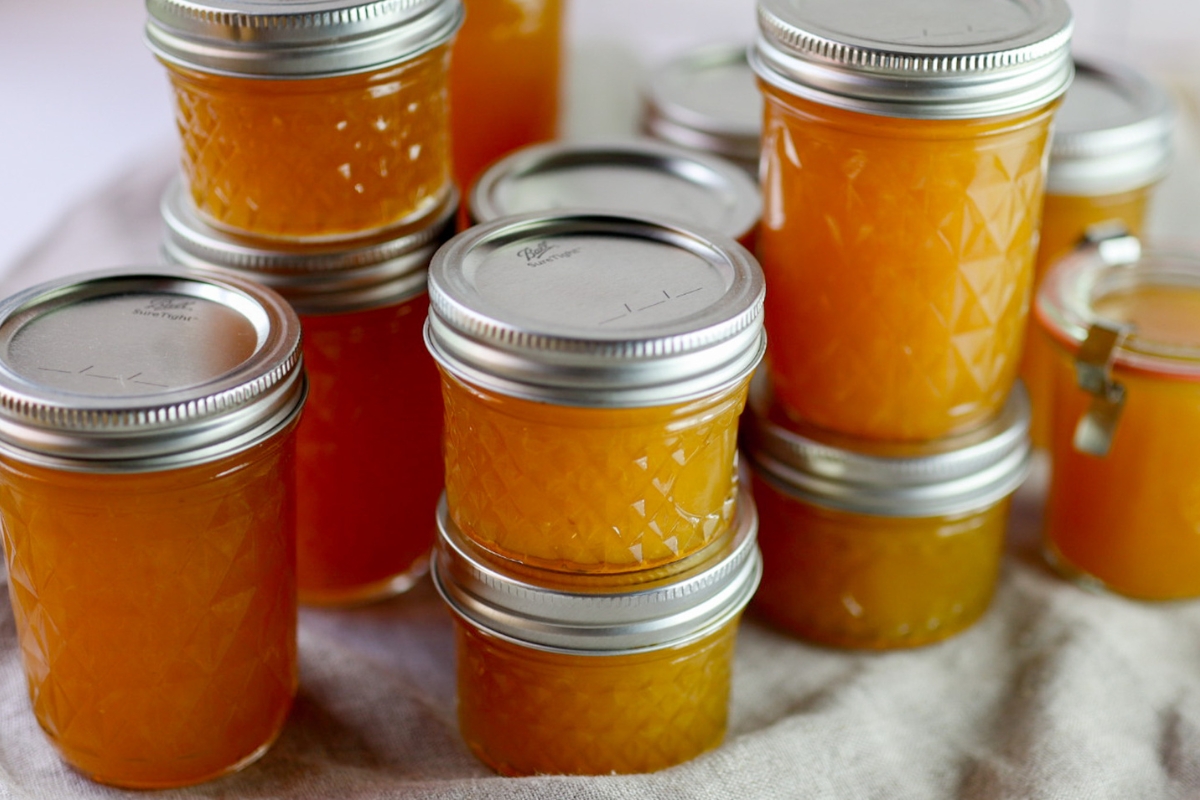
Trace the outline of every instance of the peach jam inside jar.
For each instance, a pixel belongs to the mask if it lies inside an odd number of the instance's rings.
[[[205,225],[194,212],[178,182],[165,195],[162,214],[167,224],[166,253],[171,260],[193,267],[229,271],[265,284],[281,293],[300,315],[304,333],[304,355],[311,393],[297,433],[297,575],[301,603],[319,605],[346,605],[372,601],[407,590],[426,570],[435,532],[434,512],[443,486],[441,448],[442,404],[438,372],[424,345],[422,331],[427,310],[426,269],[435,249],[452,234],[458,193],[420,223],[385,238],[354,245],[300,245],[270,250],[255,247]]]
[[[489,222],[505,216],[535,212],[549,213],[561,208],[589,209],[635,215],[644,213],[668,217],[686,225],[713,229],[752,249],[761,213],[761,202],[756,184],[743,172],[724,160],[675,146],[638,139],[597,142],[555,143],[524,148],[491,165],[476,181],[469,196],[468,210],[471,223]]]
[[[647,773],[679,764],[718,746],[725,736],[737,623],[760,578],[760,559],[754,543],[756,520],[752,500],[744,497],[726,545],[679,570],[651,569],[618,575],[568,575],[531,568],[517,575],[462,533],[442,507],[433,570],[434,583],[456,617],[459,725],[463,739],[480,760],[503,775]]]
[[[973,432],[926,443],[884,443],[855,439],[792,423],[775,403],[765,380],[756,379],[743,436],[759,513],[764,575],[753,605],[759,615],[787,632],[817,643],[844,648],[887,649],[918,646],[945,639],[969,627],[987,610],[999,573],[1011,496],[1029,471],[1028,400],[1019,383],[999,415]]]
[[[1108,62],[1077,59],[1075,78],[1056,117],[1047,182],[1041,237],[1035,272],[1035,291],[1051,264],[1070,252],[1093,227],[1118,224],[1134,236],[1141,233],[1153,187],[1165,176],[1171,160],[1173,121],[1172,104],[1166,90],[1132,69]],[[1031,317],[1020,372],[1030,394],[1033,412],[1031,434],[1035,446],[1048,448],[1052,350],[1050,344]]]
[[[462,232],[436,254],[430,268],[431,310],[425,338],[443,373],[446,485],[450,516],[466,537],[509,559],[549,569],[582,572],[622,572],[675,561],[718,541],[728,530],[736,498],[736,430],[750,375],[762,356],[762,275],[752,257],[735,242],[712,233],[700,234],[663,219],[567,212],[506,218]]]
[[[842,0],[758,0],[760,36],[750,57],[766,101],[761,169],[764,204],[758,251],[768,282],[769,355],[777,399],[794,419],[854,436],[903,441],[932,440],[980,425],[1001,409],[1016,378],[1030,295],[1052,115],[1072,76],[1070,11],[1062,0]]]
[[[1052,340],[1051,480],[1044,529],[1047,557],[1064,575],[1086,585],[1149,601],[1200,597],[1200,458],[1200,255],[1139,251],[1136,238],[1123,237],[1085,244],[1050,269],[1038,297],[1038,320]]]
[[[410,223],[444,202],[451,186],[447,76],[450,43],[464,14],[459,0],[319,0],[301,3],[269,0],[148,0],[147,43],[166,67],[175,95],[177,124],[182,140],[182,170],[192,200],[205,222],[233,233],[269,240],[320,241],[354,238]]]
[[[0,512],[9,588],[33,713],[63,760],[93,780],[121,787],[164,788],[196,783],[239,769],[263,754],[281,730],[297,686],[294,494],[295,426],[305,393],[298,318],[280,297],[248,281],[156,269],[90,273],[36,286],[0,303]]]

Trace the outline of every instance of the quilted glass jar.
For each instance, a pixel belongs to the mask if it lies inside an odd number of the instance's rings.
[[[750,375],[765,349],[761,327],[763,280],[755,261],[732,240],[694,232],[663,219],[566,213],[506,218],[462,233],[436,253],[430,268],[431,311],[425,337],[444,377],[446,490],[451,518],[467,537],[508,558],[552,569],[587,572],[628,571],[673,561],[716,542],[727,531],[736,501],[736,430]]]
[[[771,289],[768,299],[769,358],[778,399],[793,418],[850,435],[883,440],[927,441],[972,428],[998,412],[1014,383],[1025,328],[1040,217],[1052,114],[1072,75],[1070,11],[1062,0],[960,2],[956,0],[759,0],[760,36],[751,57],[765,100],[761,171],[764,205],[758,252]]]
[[[1063,574],[1084,584],[1140,599],[1165,600],[1200,596],[1200,444],[1200,256],[1159,252],[1140,253],[1135,238],[1124,237],[1086,244],[1056,264],[1047,275],[1038,299],[1038,320],[1052,340],[1051,478],[1044,528],[1047,557]]]
[[[0,512],[10,592],[33,714],[64,760],[93,780],[124,787],[159,788],[196,783],[238,769],[263,754],[281,730],[297,686],[294,494],[295,426],[305,394],[298,319],[281,298],[249,282],[156,270],[86,274],[35,287],[0,303]]]
[[[434,582],[456,617],[459,726],[466,743],[483,762],[504,775],[637,773],[665,769],[719,746],[725,734],[736,631],[740,613],[754,591],[762,567],[754,542],[756,522],[753,504],[747,496],[741,503],[726,546],[673,569],[651,569],[614,576],[574,576],[529,568],[516,575],[508,571],[509,565],[477,546],[452,523],[444,506],[439,517],[441,533],[433,569]]]
[[[1076,61],[1076,77],[1056,118],[1047,183],[1041,238],[1035,269],[1035,290],[1051,264],[1071,251],[1092,228],[1116,224],[1137,236],[1142,230],[1152,189],[1165,174],[1170,165],[1173,118],[1170,98],[1161,87],[1133,70],[1108,62]],[[1049,429],[1051,347],[1031,316],[1020,372],[1031,396],[1033,415],[1031,433],[1035,446],[1048,447]]]
[[[182,171],[197,211],[207,223],[237,234],[270,240],[319,241],[354,238],[405,225],[445,202],[451,183],[448,131],[447,73],[451,40],[463,17],[460,0],[324,0],[290,4],[279,0],[148,0],[147,42],[167,67],[176,102],[176,120],[182,140]]]
[[[918,646],[945,639],[969,627],[986,611],[995,588],[1003,550],[1011,496],[1025,477],[1030,463],[1028,400],[1019,384],[999,415],[972,432],[925,443],[882,443],[855,439],[792,423],[774,401],[764,380],[755,383],[743,439],[760,516],[760,541],[765,571],[753,604],[757,614],[786,631],[821,644],[844,648],[885,649]]]
[[[435,532],[434,513],[443,484],[441,450],[442,400],[437,370],[423,343],[422,330],[428,307],[426,269],[435,249],[453,233],[457,193],[425,220],[396,236],[350,247],[308,245],[272,250],[256,248],[205,225],[193,211],[182,187],[177,182],[165,195],[162,213],[167,224],[166,253],[171,260],[193,267],[229,271],[265,284],[280,292],[299,313],[304,333],[303,348],[310,389],[306,411],[297,431],[297,579],[301,603],[320,605],[347,605],[375,600],[407,590],[426,570]]]

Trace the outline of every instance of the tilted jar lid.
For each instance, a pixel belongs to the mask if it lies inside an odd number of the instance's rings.
[[[642,130],[649,135],[674,144],[716,154],[755,169],[758,162],[762,121],[762,98],[747,59],[747,46],[743,44],[716,44],[690,50],[664,64],[652,74],[644,97]]]
[[[400,303],[425,292],[427,267],[436,249],[453,235],[459,193],[452,186],[446,200],[421,220],[398,231],[355,243],[289,245],[277,242],[269,248],[209,226],[200,218],[182,181],[176,178],[166,190],[160,207],[166,230],[162,250],[168,261],[193,268],[229,271],[250,278],[281,293],[300,314],[346,313]]]
[[[724,160],[673,145],[645,139],[592,142],[558,142],[522,148],[493,164],[478,178],[469,195],[469,215],[474,222],[489,222],[501,217],[536,212],[553,212],[564,208],[597,210],[628,214],[656,214],[690,225],[706,227],[739,240],[753,232],[761,216],[762,204],[758,185],[741,169]]]
[[[461,0],[147,0],[146,40],[151,50],[165,62],[210,73],[257,78],[294,78],[327,77],[379,69],[408,59],[449,41],[461,24],[464,13]]]
[[[878,442],[841,435],[785,420],[773,399],[765,373],[753,381],[747,415],[743,416],[742,448],[756,470],[784,492],[821,506],[867,515],[910,518],[951,515],[984,509],[1014,492],[1028,474],[1032,454],[1028,436],[1030,408],[1026,391],[1019,381],[998,415],[979,428],[966,433],[922,443]]]
[[[430,568],[434,584],[454,613],[471,625],[518,644],[536,649],[585,655],[621,655],[683,645],[703,637],[734,619],[751,599],[761,577],[761,558],[756,543],[758,521],[752,500],[744,489],[739,498],[730,545],[689,569],[663,577],[662,569],[647,570],[643,581],[637,581],[637,573],[623,573],[616,584],[611,575],[572,576],[570,583],[563,583],[561,574],[547,571],[540,580],[527,581],[488,561],[485,552],[474,547],[449,517],[444,494],[438,509],[439,534]]]
[[[131,472],[159,470],[204,463],[238,451],[260,441],[299,412],[306,390],[301,361],[299,318],[281,297],[249,280],[157,267],[86,273],[34,286],[0,303],[0,449],[23,461],[86,472]]]
[[[758,0],[759,37],[749,59],[757,75],[785,92],[838,108],[885,116],[933,119],[963,119],[998,116],[1032,110],[1051,102],[1065,91],[1073,76],[1069,45],[1072,28],[1072,15],[1064,0]]]
[[[1172,103],[1166,91],[1154,82],[1132,69],[1110,62],[1076,60],[1075,78],[1056,114],[1046,192],[1051,194],[1086,196],[1113,194],[1146,186],[1164,177],[1171,161],[1173,122]]]
[[[426,344],[442,368],[471,383],[508,396],[563,405],[599,407],[641,407],[663,405],[708,396],[745,379],[760,361],[766,344],[761,322],[765,280],[754,258],[733,240],[714,233],[700,233],[661,217],[631,217],[585,212],[510,217],[474,227],[456,236],[435,254],[429,273],[430,314],[426,326]]]

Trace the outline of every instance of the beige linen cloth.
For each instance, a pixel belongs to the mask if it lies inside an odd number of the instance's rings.
[[[476,761],[457,736],[452,620],[426,580],[406,597],[351,611],[302,611],[300,627],[301,689],[288,724],[273,749],[242,773],[197,787],[155,794],[172,798],[612,798],[876,798],[894,800],[1033,798],[1082,799],[1200,798],[1200,602],[1150,605],[1087,593],[1052,576],[1037,557],[1037,535],[1046,475],[1041,468],[1017,496],[1000,586],[991,609],[976,627],[942,645],[881,655],[848,653],[807,646],[747,618],[738,642],[729,733],[723,747],[672,770],[640,776],[500,778]],[[157,199],[174,165],[170,152],[131,171],[66,216],[53,234],[0,284],[0,294],[67,272],[156,261],[159,232]],[[25,688],[11,610],[0,600],[0,798],[146,797],[94,785],[62,764],[34,722]]]

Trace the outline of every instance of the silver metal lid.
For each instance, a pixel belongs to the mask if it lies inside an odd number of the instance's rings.
[[[1171,100],[1165,90],[1136,71],[1115,63],[1077,60],[1075,78],[1056,117],[1046,189],[1051,194],[1085,196],[1113,194],[1146,186],[1164,177],[1170,164],[1174,116]]]
[[[681,402],[711,394],[746,378],[761,359],[765,344],[762,322],[764,282],[760,267],[743,247],[717,234],[702,234],[660,217],[629,217],[583,212],[509,217],[462,232],[436,253],[430,268],[430,314],[426,327],[426,343],[441,366],[468,382],[510,396],[565,405],[604,407],[639,407]]]
[[[517,214],[556,212],[561,209],[585,209],[634,215],[651,214],[667,217],[691,226],[706,227],[738,240],[753,232],[762,213],[759,187],[743,171],[724,160],[665,143],[642,139],[602,142],[559,142],[523,148],[493,164],[478,178],[469,195],[469,213],[474,222],[486,222]]]
[[[743,418],[742,443],[746,455],[757,471],[781,490],[817,505],[868,515],[911,518],[949,515],[984,509],[1014,492],[1028,474],[1032,457],[1028,436],[1030,408],[1026,391],[1019,381],[999,414],[982,427],[971,432],[924,443],[876,442],[844,436],[783,420],[773,400],[765,374],[759,374],[752,383],[749,411]]]
[[[758,522],[752,499],[743,490],[729,546],[685,571],[665,575],[662,569],[647,570],[644,575],[625,573],[618,577],[569,575],[546,571],[538,573],[536,582],[512,576],[468,540],[451,521],[443,495],[438,511],[439,536],[430,568],[435,585],[452,610],[467,623],[507,640],[535,649],[586,655],[620,655],[678,646],[701,638],[734,619],[752,597],[761,576],[761,557],[755,543]]]
[[[344,313],[400,303],[426,291],[426,268],[436,249],[453,235],[458,204],[458,191],[452,187],[446,201],[417,223],[389,233],[387,239],[378,237],[352,244],[300,245],[272,244],[272,250],[206,225],[200,218],[181,180],[174,180],[162,198],[161,213],[166,227],[162,252],[169,261],[194,268],[228,271],[250,278],[281,293],[300,314]]]
[[[934,119],[960,119],[996,116],[1032,110],[1062,95],[1071,81],[1072,65],[1069,49],[1073,18],[1064,0],[758,0],[759,37],[749,59],[754,70],[765,81],[789,93],[835,107],[877,115]]]
[[[642,129],[650,136],[685,147],[712,153],[736,162],[752,171],[757,169],[762,121],[762,98],[747,59],[747,45],[717,44],[691,50],[668,62],[654,72],[647,87],[643,107]]]
[[[462,22],[464,12],[461,0],[145,0],[149,16],[145,30],[148,46],[159,58],[171,64],[217,74],[262,78],[293,78],[326,77],[378,69],[401,62],[449,41]]]
[[[128,269],[82,274],[32,287],[0,303],[0,448],[21,460],[77,471],[102,472],[151,471],[203,463],[236,452],[264,438],[299,412],[306,392],[301,361],[299,319],[282,297],[249,281],[217,275],[156,268],[145,270]]]

